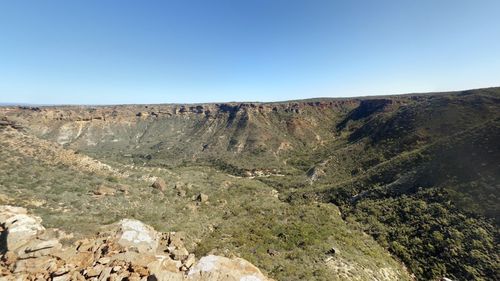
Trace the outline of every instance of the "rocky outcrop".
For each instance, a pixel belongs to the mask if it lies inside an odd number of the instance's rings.
[[[63,232],[53,229],[45,229],[41,224],[42,220],[38,217],[30,214],[22,207],[0,206],[1,242],[0,280],[55,280],[59,281],[74,280],[152,280],[175,281],[187,280],[192,281],[261,281],[271,280],[262,274],[260,270],[247,261],[240,258],[231,259],[212,255],[204,257],[197,262],[194,254],[188,252],[184,246],[183,237],[179,232],[159,233],[149,226],[137,220],[126,219],[107,227],[95,237],[79,240],[71,244],[64,239]]]
[[[24,128],[20,125],[15,123],[5,117],[0,120],[0,130],[4,129],[8,127],[10,127],[14,129],[22,129]]]

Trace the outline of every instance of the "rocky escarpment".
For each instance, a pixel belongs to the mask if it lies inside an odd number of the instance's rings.
[[[339,137],[339,130],[354,121],[365,118],[385,110],[391,110],[409,101],[407,97],[370,99],[324,99],[320,100],[276,103],[230,103],[187,105],[126,105],[114,106],[0,107],[0,115],[8,122],[25,126],[29,134],[96,158],[103,157],[118,162],[143,166],[147,163],[157,167],[169,167],[192,161],[214,164],[219,168],[234,175],[259,176],[252,170],[265,171],[277,170],[287,161],[288,155],[297,151],[310,152],[326,147]],[[238,161],[235,155],[245,157],[251,161]],[[276,173],[264,172],[268,175]]]
[[[70,106],[29,108],[21,107],[0,108],[0,115],[11,122],[25,126],[29,132],[43,139],[55,142],[75,150],[90,154],[106,155],[122,162],[135,163],[153,162],[157,165],[165,164],[163,159],[170,159],[169,165],[195,159],[205,160],[215,158],[229,160],[236,154],[245,154],[253,158],[259,158],[259,163],[277,163],[279,155],[300,147],[314,147],[334,138],[334,133],[331,129],[337,120],[360,103],[355,99],[303,102],[271,103],[237,103],[186,105],[132,105],[91,107],[87,106]],[[246,168],[256,168],[250,165]]]
[[[42,226],[40,217],[28,214],[25,208],[4,205],[0,206],[1,242],[0,248],[2,255],[0,266],[1,280],[55,280],[59,281],[74,280],[154,280],[175,281],[179,280],[204,281],[260,281],[272,280],[267,278],[253,265],[241,258],[228,258],[211,255],[202,258],[197,261],[194,255],[188,252],[184,246],[182,234],[176,232],[160,233],[139,221],[130,219],[124,219],[117,223],[107,227],[95,237],[70,243],[72,236],[56,229],[47,229]]]
[[[337,133],[332,129],[355,108],[380,108],[379,99],[320,99],[322,100],[273,103],[229,103],[181,105],[177,104],[108,106],[8,107],[0,108],[0,115],[7,120],[26,127],[29,132],[41,138],[87,154],[105,156],[124,163],[144,164],[149,163],[156,166],[174,166],[185,161],[199,160],[205,162],[218,159],[235,165],[234,155],[241,155],[251,158],[262,166],[256,167],[249,162],[245,169],[266,169],[278,167],[282,161],[281,156],[295,150],[313,150],[326,145],[336,138]],[[392,106],[398,106],[408,99],[391,99]],[[171,159],[167,163],[163,159]]]
[[[39,117],[50,120],[83,121],[129,120],[139,118],[143,119],[170,116],[185,116],[198,115],[212,117],[217,117],[225,114],[232,116],[243,113],[268,113],[272,112],[287,113],[294,113],[298,114],[311,108],[322,109],[334,109],[338,110],[355,107],[360,101],[356,99],[340,99],[336,100],[332,100],[304,102],[264,103],[229,103],[195,104],[188,105],[176,104],[133,105],[95,106],[57,106],[35,107],[6,107],[1,110],[12,116],[28,116]]]

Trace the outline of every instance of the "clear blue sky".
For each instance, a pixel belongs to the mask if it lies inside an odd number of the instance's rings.
[[[48,0],[44,1],[0,0],[0,102],[109,104],[114,103],[147,103],[241,101],[270,101],[325,96],[348,96],[462,89],[492,86],[500,86],[500,0],[347,0],[343,1],[325,0],[225,0],[132,1],[118,0]]]

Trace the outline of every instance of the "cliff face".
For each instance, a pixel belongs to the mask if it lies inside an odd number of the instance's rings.
[[[231,103],[209,104],[198,104],[188,105],[176,104],[132,105],[100,106],[73,106],[19,107],[4,107],[4,108],[24,116],[40,116],[45,119],[54,120],[79,121],[104,120],[131,120],[135,117],[148,117],[173,116],[177,115],[186,116],[201,115],[209,117],[216,117],[224,114],[235,115],[242,112],[253,113],[268,113],[272,112],[281,113],[299,113],[310,108],[340,110],[357,106],[360,101],[356,99],[341,100],[306,102],[274,103]]]
[[[201,158],[232,156],[239,154],[243,154],[266,158],[271,161],[276,161],[277,155],[293,148],[312,148],[334,138],[334,125],[339,118],[359,104],[359,100],[340,100],[338,101],[304,102],[268,104],[242,103],[238,104],[168,105],[82,107],[54,107],[32,108],[22,107],[2,110],[6,118],[27,127],[33,133],[42,138],[51,140],[76,150],[87,152],[109,153],[119,157],[134,157],[145,160],[167,159],[171,162]]]

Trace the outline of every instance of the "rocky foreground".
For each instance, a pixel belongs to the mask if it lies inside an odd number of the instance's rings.
[[[209,255],[197,260],[194,254],[188,252],[184,246],[183,238],[178,232],[160,233],[138,220],[126,219],[108,227],[94,237],[70,243],[72,236],[56,229],[47,229],[41,225],[42,219],[28,213],[25,208],[1,205],[0,210],[0,249],[2,256],[0,263],[0,280],[55,280],[59,281],[74,280],[152,280],[175,281],[179,280],[200,281],[267,281],[271,280],[262,274],[260,270],[244,259]]]

